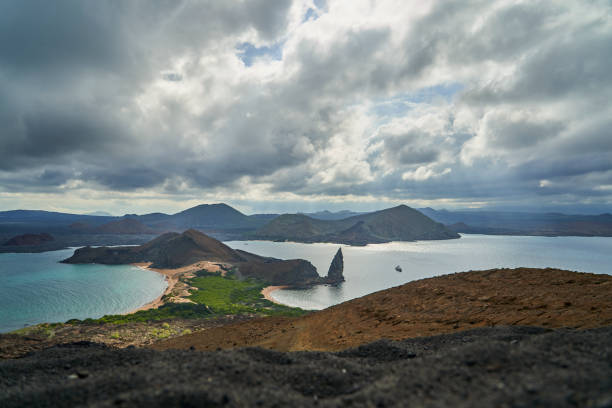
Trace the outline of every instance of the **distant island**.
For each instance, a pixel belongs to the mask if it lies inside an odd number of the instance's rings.
[[[141,246],[115,247],[84,247],[76,250],[71,257],[62,261],[63,263],[76,264],[94,263],[115,265],[122,264],[149,263],[151,268],[168,269],[174,269],[188,266],[203,261],[220,263],[227,267],[234,268],[237,276],[247,278],[254,278],[275,285],[297,286],[301,287],[322,284],[333,284],[345,281],[342,272],[342,255],[340,250],[334,261],[341,267],[331,268],[327,277],[319,277],[315,267],[308,261],[301,259],[284,260],[256,255],[242,250],[235,250],[215,239],[199,231],[191,229],[181,233],[166,233]]]
[[[560,236],[597,236],[608,237],[612,236],[612,214],[606,213],[595,215],[588,215],[553,213],[539,213],[483,210],[467,210],[459,211],[437,210],[430,208],[420,208],[419,211],[438,222],[445,224],[450,229],[460,233],[494,235]]]
[[[163,233],[194,229],[220,240],[245,240],[249,239],[306,242],[331,242],[356,245],[394,241],[407,241],[457,238],[459,233],[498,235],[589,236],[612,236],[612,215],[607,213],[598,215],[571,215],[556,213],[537,213],[478,210],[451,211],[428,208],[413,209],[404,205],[375,212],[358,213],[345,210],[335,212],[325,211],[291,214],[257,214],[247,215],[226,204],[202,204],[173,214],[155,213],[140,215],[130,213],[120,217],[105,215],[89,215],[29,210],[0,211],[0,242],[6,242],[16,236],[27,234],[49,233],[54,237],[54,241],[41,242],[29,241],[33,245],[0,245],[0,252],[40,252],[70,247],[116,245],[140,245]]]
[[[292,241],[309,243],[316,242],[328,242],[352,245],[365,245],[373,243],[382,243],[394,241],[439,240],[460,238],[459,234],[438,223],[416,210],[405,205],[401,205],[393,208],[336,220],[325,220],[312,218],[303,214],[285,214],[274,219],[264,226],[248,236],[248,238],[279,241]]]
[[[4,241],[3,246],[23,246],[40,245],[54,240],[53,236],[47,233],[41,233],[39,234],[24,234],[13,237],[5,242]]]

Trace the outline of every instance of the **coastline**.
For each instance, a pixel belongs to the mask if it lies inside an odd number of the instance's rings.
[[[279,305],[288,306],[278,301],[271,296],[272,292],[277,291],[275,290],[286,289],[290,287],[285,285],[283,286],[268,286],[262,289],[261,293],[264,297],[267,300],[271,302]]]
[[[163,293],[155,299],[137,308],[128,311],[122,314],[129,314],[152,309],[156,309],[168,302],[162,298],[167,295],[174,294],[171,303],[193,303],[188,299],[190,287],[180,281],[180,277],[192,277],[194,273],[200,270],[205,269],[211,272],[221,271],[221,268],[215,263],[206,261],[202,261],[186,266],[173,269],[169,269],[151,268],[152,262],[134,263],[130,265],[143,269],[155,272],[164,276],[167,286]]]

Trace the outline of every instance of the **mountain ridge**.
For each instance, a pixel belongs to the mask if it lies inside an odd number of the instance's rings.
[[[284,214],[274,219],[267,224],[249,236],[255,239],[269,239],[277,241],[316,242],[329,242],[353,245],[366,245],[372,243],[381,243],[393,241],[431,240],[438,239],[452,239],[461,237],[456,233],[450,230],[416,210],[405,205],[401,205],[396,207],[337,220],[325,220],[315,219],[302,214]]]

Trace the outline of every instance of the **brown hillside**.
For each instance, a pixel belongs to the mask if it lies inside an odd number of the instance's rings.
[[[201,350],[250,346],[259,346],[283,351],[292,350],[340,350],[385,338],[398,340],[408,338],[455,332],[477,327],[507,325],[538,326],[550,328],[568,327],[585,329],[612,325],[612,276],[582,273],[553,269],[537,269],[519,268],[466,272],[416,281],[350,301],[300,318],[264,318],[203,331],[157,343],[153,348],[162,349],[194,347]]]

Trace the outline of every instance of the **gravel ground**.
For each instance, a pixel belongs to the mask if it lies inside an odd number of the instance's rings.
[[[282,352],[253,348],[207,352],[184,350],[159,351],[139,348],[115,349],[92,343],[77,343],[55,347],[16,359],[0,360],[0,407],[128,406],[245,407],[357,406],[372,407],[400,406],[431,407],[511,407],[564,406],[612,407],[612,327],[578,331],[561,329],[557,330],[523,327],[498,327],[399,341],[382,340],[341,352]]]

